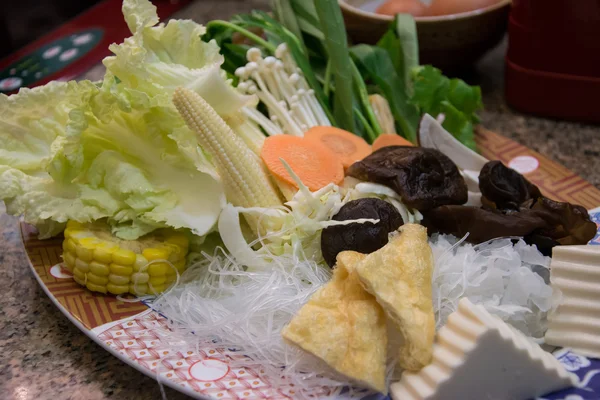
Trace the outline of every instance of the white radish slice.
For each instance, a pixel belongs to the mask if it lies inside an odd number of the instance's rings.
[[[429,114],[425,114],[421,120],[418,131],[418,142],[421,147],[437,149],[447,156],[462,170],[480,171],[484,165],[489,161],[461,143],[451,134],[445,130],[439,122]]]

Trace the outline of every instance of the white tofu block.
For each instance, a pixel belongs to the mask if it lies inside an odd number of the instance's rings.
[[[576,375],[567,372],[557,359],[543,350],[535,343],[497,317],[490,314],[481,306],[474,306],[467,298],[460,300],[458,310],[450,315],[446,324],[438,333],[431,364],[416,373],[404,372],[400,381],[391,385],[391,395],[394,400],[526,400],[575,385],[578,381]]]
[[[591,357],[600,358],[600,246],[589,246],[558,246],[553,249],[553,258],[551,264],[551,285],[555,291],[554,301],[559,304],[558,308],[548,316],[548,329],[545,336],[546,343],[560,347],[567,347],[579,354]]]

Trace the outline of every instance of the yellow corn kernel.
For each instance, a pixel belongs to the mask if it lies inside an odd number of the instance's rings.
[[[164,275],[160,276],[150,276],[149,283],[154,287],[158,286],[156,285],[161,285],[165,283],[166,281],[166,276]]]
[[[92,273],[98,276],[108,276],[110,272],[108,265],[96,261],[92,261],[89,265],[89,268]]]
[[[110,272],[113,274],[124,276],[130,276],[133,272],[133,268],[129,266],[125,266],[113,263],[111,264],[110,265]]]
[[[149,292],[153,294],[158,294],[164,291],[166,287],[166,285],[165,284],[161,284],[157,285],[152,284],[150,285],[149,286]]]
[[[166,263],[162,262],[155,262],[157,263],[153,263],[148,266],[148,273],[152,276],[161,276],[166,275],[168,271],[173,269]]]
[[[110,282],[116,285],[126,285],[126,287],[130,280],[129,276],[125,276],[113,274],[110,274],[108,277],[109,282]]]
[[[67,228],[64,232],[63,234],[64,234],[65,239],[69,239],[73,237],[74,235],[75,234],[79,232],[79,230]]]
[[[75,263],[74,268],[79,270],[85,273],[89,271],[89,263],[77,258],[75,261]]]
[[[136,254],[136,260],[133,266],[134,271],[137,272],[141,270],[145,270],[147,269],[146,267],[148,263],[148,261],[145,257],[140,254]]]
[[[69,229],[75,229],[80,230],[85,228],[84,225],[78,222],[73,220],[69,220],[67,223],[66,228]]]
[[[87,262],[89,262],[93,260],[93,248],[88,247],[90,246],[85,246],[80,243],[76,248],[76,252],[77,258]]]
[[[183,250],[188,248],[189,244],[189,241],[187,236],[183,234],[173,234],[172,236],[168,237],[165,241],[165,243],[174,245],[178,247]]]
[[[170,252],[168,260],[172,263],[174,263],[178,261],[183,257],[184,257],[187,251],[187,249],[185,253],[184,251],[185,250],[180,247],[172,244],[166,244],[166,247],[169,248]]]
[[[80,245],[88,249],[92,250],[98,246],[101,242],[96,238],[94,237],[83,237],[85,238],[78,239]]]
[[[76,282],[80,285],[85,287],[86,285],[86,284],[85,280],[78,277],[74,275],[73,278],[75,281]]]
[[[111,263],[112,259],[112,253],[114,252],[110,247],[104,246],[100,246],[93,250],[93,257],[96,261],[107,264]]]
[[[159,260],[164,260],[168,259],[170,251],[170,249],[166,248],[147,248],[149,249],[143,249],[142,254],[148,261]]]
[[[84,282],[86,281],[86,274],[82,271],[79,269],[74,269],[73,272],[74,278],[76,278]]]
[[[122,249],[117,249],[112,255],[112,259],[113,263],[123,265],[133,265],[136,260],[136,255],[133,251]]]
[[[143,295],[148,293],[149,288],[147,284],[135,284],[133,283],[129,285],[129,292],[135,295]]]
[[[149,274],[147,273],[139,272],[135,272],[137,273],[133,273],[131,277],[131,282],[135,283],[144,284],[148,282],[149,280]]]
[[[104,276],[99,276],[94,274],[90,272],[90,273],[87,274],[87,279],[88,283],[91,282],[96,285],[106,285],[108,282],[108,278]],[[106,293],[105,291],[102,293]]]
[[[105,294],[107,293],[107,289],[106,286],[100,284],[96,284],[92,281],[88,279],[88,280],[85,286],[91,291],[100,292]]]
[[[186,265],[186,261],[185,258],[175,263],[174,264],[174,265],[177,269],[179,273],[182,273],[185,269]]]
[[[63,247],[64,251],[73,253],[74,255],[76,252],[76,246],[77,248],[75,241],[72,239],[68,239],[64,241]]]
[[[185,270],[189,241],[186,234],[166,230],[155,234],[154,239],[161,243],[152,248],[145,249],[144,241],[132,241],[121,248],[119,239],[110,239],[109,226],[103,227],[101,223],[91,223],[81,224],[70,220],[65,231],[65,238],[62,244],[63,252],[63,265],[73,273],[75,281],[93,291],[104,293],[120,294],[130,292],[139,295],[150,293],[160,293],[170,284],[177,279],[177,273]],[[148,265],[153,260],[155,264]]]
[[[127,284],[123,285],[119,285],[111,283],[108,283],[106,287],[106,288],[110,293],[119,295],[120,294],[126,293],[129,291],[129,287]]]
[[[76,258],[71,252],[67,252],[63,253],[63,259],[66,265],[72,269],[75,266]]]

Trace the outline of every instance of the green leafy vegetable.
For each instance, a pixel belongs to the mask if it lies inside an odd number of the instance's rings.
[[[405,87],[408,93],[412,93],[412,70],[419,65],[418,43],[415,20],[411,15],[405,14],[398,14],[388,30],[377,43],[377,47],[383,48],[387,51],[399,77],[403,78]]]
[[[454,136],[462,143],[473,150],[476,150],[476,145],[473,134],[473,123],[469,120],[464,112],[459,111],[453,104],[448,101],[441,101],[441,113],[445,116],[443,124],[443,127]]]
[[[338,126],[351,132],[355,132],[355,124],[353,112],[353,91],[352,86],[353,80],[353,76],[350,57],[347,44],[347,38],[343,18],[337,0],[319,0],[316,4],[316,8],[320,23],[320,29],[323,33],[325,38],[325,44],[334,74],[335,87],[334,100],[334,113]]]
[[[354,111],[357,118],[361,123],[366,132],[370,142],[374,141],[378,135],[382,133],[379,123],[370,103],[368,91],[360,72],[355,63],[351,59],[351,64],[353,75],[354,90],[359,104],[354,106]]]
[[[479,122],[476,112],[482,108],[481,91],[479,87],[470,86],[460,79],[451,79],[442,75],[441,71],[431,66],[418,67],[414,72],[414,92],[411,102],[417,106],[421,114],[426,113],[435,116],[443,113],[445,117],[443,126],[461,142],[474,150],[475,144],[473,134],[473,125]]]
[[[272,8],[276,18],[279,21],[293,34],[297,37],[304,51],[307,52],[306,47],[303,41],[302,35],[300,29],[299,24],[293,9],[291,0],[272,0]]]
[[[379,47],[361,44],[351,48],[352,55],[364,73],[364,78],[373,82],[388,101],[396,122],[404,136],[411,141],[415,142],[419,115],[416,108],[410,104],[403,79],[397,73],[387,51]]]
[[[296,16],[302,33],[312,36],[322,41],[324,40],[324,34],[319,28],[319,18],[313,1],[299,0],[290,0],[294,12]]]

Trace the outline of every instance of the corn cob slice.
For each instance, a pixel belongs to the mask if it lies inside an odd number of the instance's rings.
[[[225,122],[203,98],[195,92],[182,88],[177,88],[172,99],[175,106],[190,129],[196,133],[199,144],[211,154],[224,185],[227,200],[235,206],[248,207],[269,207],[278,206],[282,204],[278,191],[269,178],[260,159],[250,149],[239,136],[237,136]],[[249,224],[256,231],[257,225],[254,219],[250,217]]]
[[[160,294],[176,280],[177,273],[181,273],[185,270],[189,241],[184,234],[166,230],[150,234],[134,241],[123,241],[112,236],[109,229],[105,224],[98,222],[87,224],[69,221],[64,233],[65,239],[63,243],[63,265],[72,273],[76,282],[92,291],[104,293],[119,294],[130,293],[135,295]]]

